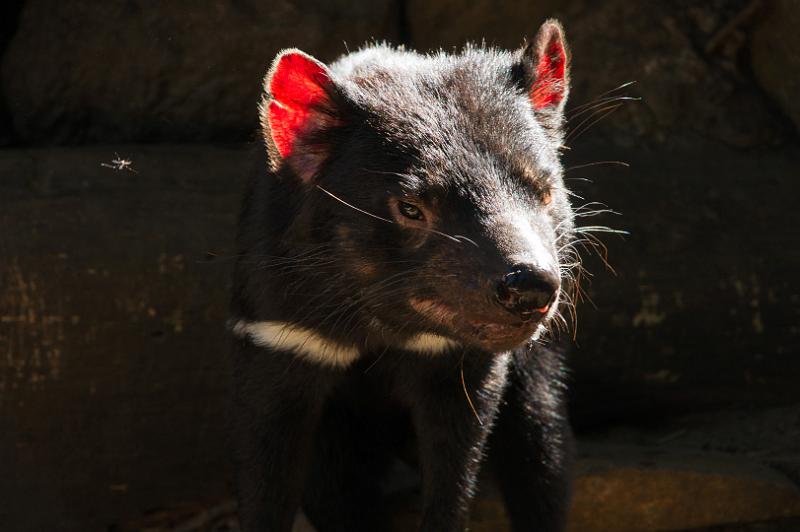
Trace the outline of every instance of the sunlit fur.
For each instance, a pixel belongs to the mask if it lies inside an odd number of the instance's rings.
[[[463,322],[450,327],[424,318],[407,303],[413,298],[439,300],[462,315],[471,314],[483,321],[495,320],[487,288],[513,262],[554,263],[563,273],[565,290],[569,288],[573,221],[559,158],[561,132],[551,113],[534,111],[528,98],[525,79],[516,67],[523,53],[471,47],[456,55],[441,53],[428,56],[377,45],[349,55],[329,67],[336,91],[330,98],[338,110],[337,126],[314,134],[297,150],[327,153],[327,160],[311,185],[294,177],[288,160],[279,168],[275,181],[257,184],[244,210],[241,241],[252,263],[242,263],[240,297],[254,312],[239,317],[250,319],[277,319],[302,324],[339,343],[354,344],[367,350],[401,344],[418,334],[429,333],[472,344]],[[426,203],[433,215],[430,230],[409,230],[392,221],[391,197],[414,197]],[[373,334],[368,325],[375,316],[383,323],[383,337]],[[270,293],[269,309],[258,310],[264,292]],[[260,227],[271,227],[269,236],[252,231]],[[513,339],[502,345],[512,347]]]
[[[422,481],[420,531],[463,531],[482,462],[492,467],[514,531],[562,531],[569,506],[571,439],[564,398],[562,346],[554,332],[564,308],[574,311],[573,278],[579,271],[573,214],[560,160],[570,58],[564,54],[563,77],[546,86],[561,93],[531,101],[536,72],[562,73],[562,69],[539,69],[542,51],[567,50],[560,25],[550,20],[533,43],[514,52],[470,45],[458,53],[422,54],[382,45],[370,46],[323,68],[321,102],[306,114],[326,114],[307,127],[281,128],[281,143],[291,134],[291,150],[275,150],[271,131],[278,113],[262,121],[271,160],[263,153],[249,184],[241,216],[232,303],[234,378],[231,418],[240,513],[244,530],[288,531],[300,505],[319,531],[365,532],[386,529],[382,488],[393,460],[414,448]],[[561,279],[555,302],[533,318],[508,310],[497,297],[497,285],[518,263],[552,272]],[[397,202],[411,203],[415,217],[404,217]],[[268,110],[273,95],[266,93],[262,109]]]

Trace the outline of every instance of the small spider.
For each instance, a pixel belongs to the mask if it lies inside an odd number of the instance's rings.
[[[132,160],[120,158],[119,154],[115,152],[115,159],[112,160],[111,163],[101,163],[101,166],[114,169],[119,171],[126,170],[135,173],[139,173],[132,166]]]

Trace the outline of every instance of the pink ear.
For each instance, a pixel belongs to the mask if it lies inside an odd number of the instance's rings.
[[[536,50],[538,55],[535,72],[535,79],[529,93],[532,104],[536,110],[540,110],[559,106],[565,99],[568,90],[567,69],[567,54],[562,31],[559,24],[555,22],[546,22],[541,29],[537,37]]]
[[[326,119],[324,108],[328,106],[329,94],[327,90],[332,84],[326,67],[311,57],[297,50],[291,50],[283,53],[277,58],[268,79],[268,90],[271,97],[268,107],[268,115],[269,129],[275,145],[281,157],[287,157],[293,152],[302,135],[323,125]]]

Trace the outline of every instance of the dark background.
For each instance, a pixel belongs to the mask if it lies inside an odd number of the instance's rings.
[[[26,0],[5,2],[0,9],[1,95],[0,99],[0,519],[8,530],[100,530],[154,508],[225,498],[228,492],[224,424],[228,364],[224,332],[234,224],[250,151],[258,138],[256,108],[265,71],[278,49],[295,45],[327,62],[373,38],[425,50],[482,40],[501,47],[518,47],[550,15],[562,19],[574,57],[567,183],[587,201],[600,201],[622,214],[583,220],[629,231],[629,236],[604,235],[613,272],[585,252],[592,279],[583,285],[593,302],[580,304],[571,386],[573,424],[586,438],[620,425],[651,427],[689,414],[743,412],[753,416],[800,404],[800,292],[797,279],[800,185],[800,2],[792,0],[537,1],[392,0],[309,2],[243,0],[192,2]],[[637,82],[615,93],[637,97],[606,117],[607,105],[579,115],[582,106],[628,81]],[[118,155],[131,161],[136,173],[105,167]],[[779,423],[800,433],[800,413]],[[580,166],[599,161],[625,161],[631,165]]]

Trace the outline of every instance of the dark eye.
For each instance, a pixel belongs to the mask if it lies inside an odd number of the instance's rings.
[[[401,214],[406,217],[413,220],[423,220],[424,216],[422,212],[419,208],[412,204],[402,201],[398,201],[398,208]]]

